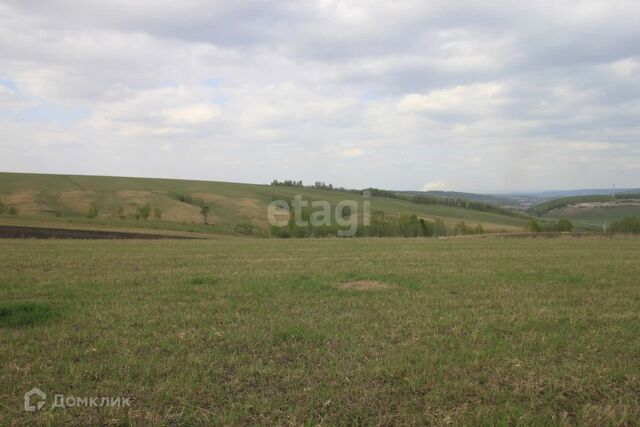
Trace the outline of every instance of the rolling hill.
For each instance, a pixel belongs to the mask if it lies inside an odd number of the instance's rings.
[[[577,224],[588,225],[600,227],[604,224],[630,216],[635,217],[640,216],[640,193],[619,193],[614,195],[605,195],[597,194],[558,198],[546,201],[533,206],[526,212],[531,215],[539,217],[552,219],[565,218],[570,220]]]
[[[327,200],[332,206],[343,200],[356,200],[360,207],[365,198],[352,192],[296,187],[168,179],[9,173],[0,173],[0,200],[6,208],[12,207],[17,210],[17,215],[9,215],[6,210],[0,216],[1,224],[76,228],[81,227],[97,229],[153,229],[185,233],[234,234],[239,224],[252,224],[256,234],[266,235],[268,230],[267,207],[274,200],[292,201],[297,194],[309,201]],[[371,211],[382,210],[388,216],[413,215],[430,220],[442,219],[449,228],[462,220],[471,225],[481,224],[485,231],[492,232],[522,231],[526,224],[526,219],[492,212],[484,212],[466,208],[414,203],[408,200],[373,196],[371,200]],[[210,206],[212,225],[205,225],[200,212],[203,205]],[[137,211],[144,205],[150,206],[151,212],[148,219],[136,219]],[[93,208],[95,215],[88,215]]]

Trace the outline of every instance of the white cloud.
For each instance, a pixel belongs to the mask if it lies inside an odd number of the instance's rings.
[[[422,190],[425,191],[442,191],[450,189],[445,181],[441,180],[436,180],[438,181],[432,181],[427,183],[423,185]]]
[[[222,112],[218,106],[210,104],[194,104],[191,105],[163,110],[162,113],[170,123],[181,125],[199,124],[208,122],[219,116]]]
[[[449,112],[453,113],[463,111],[472,111],[484,113],[489,109],[494,108],[498,105],[503,102],[504,89],[502,85],[495,83],[483,83],[463,86],[457,86],[453,88],[435,90],[426,95],[416,94],[409,94],[402,98],[398,105],[398,110],[403,113],[438,112]]]
[[[613,75],[619,78],[629,78],[631,77],[640,71],[640,60],[633,58],[624,58],[626,59],[619,60],[609,64],[609,68]]]

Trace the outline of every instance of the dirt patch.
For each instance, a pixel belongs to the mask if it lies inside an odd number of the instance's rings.
[[[162,219],[167,221],[193,223],[202,223],[203,219],[200,213],[200,207],[189,205],[185,203],[176,202],[165,208],[162,213]],[[216,223],[216,219],[214,215],[210,215],[210,223]]]
[[[132,203],[138,205],[143,205],[151,200],[152,192],[148,191],[121,190],[116,192],[115,194],[117,198],[129,203]]]
[[[9,206],[15,206],[20,214],[30,213],[28,214],[36,213],[50,209],[51,208],[38,202],[39,191],[21,191],[13,194],[1,197],[3,203]]]
[[[398,286],[394,284],[386,283],[377,281],[367,280],[360,280],[356,281],[353,281],[340,284],[337,286],[341,289],[366,290],[370,290],[391,289],[398,288]]]
[[[267,226],[267,207],[259,199],[245,198],[240,197],[234,198],[212,193],[194,193],[192,196],[205,202],[206,203],[213,203],[212,210],[215,214],[216,206],[217,205],[236,212],[237,217],[250,221],[255,224],[262,226]]]
[[[88,191],[68,191],[60,194],[58,200],[59,204],[64,207],[75,212],[87,212],[91,205],[91,204],[95,197],[94,192]]]

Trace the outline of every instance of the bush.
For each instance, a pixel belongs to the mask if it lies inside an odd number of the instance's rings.
[[[87,218],[88,218],[92,219],[97,217],[98,215],[98,211],[97,207],[95,203],[92,203],[90,207],[87,214]]]
[[[447,236],[448,232],[445,224],[443,220],[439,219],[437,219],[434,224],[434,237],[436,237]]]
[[[533,219],[529,221],[528,225],[528,229],[529,231],[535,233],[544,231],[543,230],[543,228],[537,220]]]
[[[142,219],[147,220],[149,217],[151,213],[151,207],[148,203],[138,208],[136,216],[136,219]]]
[[[289,228],[285,226],[286,227],[271,226],[270,232],[273,237],[287,238],[291,237],[290,233]]]
[[[566,219],[561,219],[555,224],[556,230],[557,231],[566,232],[570,232],[573,230],[573,226],[572,222]]]
[[[11,206],[8,211],[9,214],[12,215],[16,215],[18,214],[18,210],[15,206]]]
[[[474,229],[471,227],[467,226],[465,222],[461,220],[454,228],[454,235],[465,235],[474,234]]]
[[[435,223],[430,221],[427,221],[421,218],[419,221],[422,236],[427,237],[431,237],[434,235]]]
[[[154,218],[157,219],[161,219],[162,217],[162,210],[159,208],[155,208],[153,214],[154,212]]]
[[[247,223],[241,223],[236,225],[234,229],[235,231],[236,232],[240,234],[249,235],[253,234],[254,228],[253,224]]]
[[[3,214],[6,210],[6,206],[1,200],[0,202],[0,214]]]

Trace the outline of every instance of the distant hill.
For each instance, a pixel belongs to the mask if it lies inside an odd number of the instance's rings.
[[[492,195],[472,193],[449,191],[400,191],[401,194],[418,195],[423,195],[439,197],[463,199],[477,202],[493,204],[498,206],[511,205],[517,202],[517,199],[509,196]]]
[[[361,207],[364,197],[351,191],[329,190],[300,187],[166,179],[64,175],[0,173],[0,200],[5,207],[14,207],[19,214],[9,215],[6,208],[0,216],[0,223],[8,225],[87,227],[98,229],[143,229],[170,230],[187,233],[237,234],[239,228],[250,224],[258,234],[268,232],[267,207],[274,200],[292,201],[294,196],[299,194],[307,201],[327,200],[332,206],[345,199],[356,200]],[[526,219],[494,212],[475,210],[465,206],[447,206],[416,203],[400,198],[375,196],[371,199],[371,210],[383,210],[387,216],[413,215],[430,220],[442,219],[450,228],[462,220],[471,225],[481,224],[486,231],[521,231],[526,225]],[[204,205],[210,207],[212,225],[204,225],[200,211]],[[135,219],[143,206],[149,207],[148,219]]]
[[[543,200],[580,196],[603,195],[621,194],[640,193],[640,188],[631,188],[615,189],[615,190],[611,189],[589,189],[567,190],[548,191],[538,192],[528,192],[507,194],[503,195],[508,198],[525,196]]]
[[[615,194],[602,195],[596,194],[565,197],[548,200],[534,205],[527,210],[529,215],[546,218],[566,218],[580,224],[589,224],[598,226],[630,216],[640,216],[640,191],[635,192],[626,192],[622,191]]]

